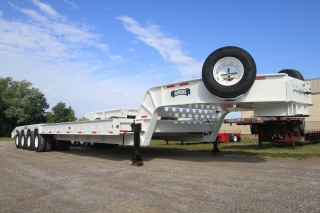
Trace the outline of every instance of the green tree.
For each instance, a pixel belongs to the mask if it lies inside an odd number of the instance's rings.
[[[47,121],[47,123],[53,123],[68,122],[72,122],[77,120],[77,118],[75,116],[75,112],[72,108],[71,106],[67,107],[66,108],[66,104],[60,101],[58,104],[53,107],[52,108],[52,112],[48,112],[46,115]]]
[[[0,136],[10,136],[11,131],[17,126],[29,124],[41,123],[45,122],[45,110],[49,108],[49,106],[43,93],[39,91],[39,89],[32,87],[32,83],[25,80],[19,81],[15,81],[10,77],[5,78],[0,78]]]
[[[87,120],[83,115],[83,117],[78,119],[79,122],[83,121],[87,121]]]

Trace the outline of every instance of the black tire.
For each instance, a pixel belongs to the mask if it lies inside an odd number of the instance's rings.
[[[241,142],[241,137],[238,137],[237,142]]]
[[[202,79],[206,88],[207,88],[210,93],[221,98],[234,98],[241,95],[245,93],[250,89],[254,82],[256,77],[256,65],[254,60],[250,54],[246,51],[240,48],[232,46],[229,46],[218,49],[210,54],[205,61],[203,65],[202,72]],[[240,68],[243,65],[243,70],[242,72],[235,68]],[[220,72],[214,72],[215,68],[220,69]],[[230,74],[235,74],[239,75],[232,78]],[[228,63],[229,59],[232,63]],[[239,62],[238,65],[235,61]],[[223,63],[226,66],[222,66]],[[223,67],[218,66],[219,64]],[[229,72],[231,68],[231,72],[232,73]],[[236,72],[232,72],[233,71],[238,71]],[[221,62],[225,61],[225,63]]]
[[[17,130],[17,133],[15,137],[15,142],[16,148],[21,148],[21,135]]]
[[[46,138],[46,144],[45,151],[51,151],[52,150],[54,137],[51,135],[47,135]]]
[[[37,152],[44,152],[46,148],[46,139],[45,135],[42,135],[37,132],[34,133],[35,150]]]
[[[61,140],[57,140],[56,147],[55,147],[57,151],[63,151],[65,147],[66,142],[65,144],[66,141]]]
[[[304,81],[304,78],[300,72],[296,70],[292,69],[284,69],[278,72],[279,73],[283,73],[288,74],[288,76]]]
[[[27,137],[27,140],[28,150],[31,151],[35,150],[34,134],[35,133],[29,133]]]
[[[28,148],[27,143],[27,137],[24,133],[24,131],[22,131],[21,134],[21,148],[25,150]]]
[[[68,151],[69,150],[71,145],[71,141],[65,141],[64,151]]]

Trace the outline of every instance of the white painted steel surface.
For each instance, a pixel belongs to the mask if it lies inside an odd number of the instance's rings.
[[[12,137],[16,136],[16,132],[24,130],[24,132],[38,130],[40,134],[51,134],[56,138],[62,140],[68,140],[120,144],[133,145],[133,135],[130,124],[135,123],[142,123],[141,141],[141,145],[145,146],[149,145],[152,138],[184,140],[186,139],[211,142],[215,140],[221,125],[225,117],[229,112],[247,110],[253,110],[255,116],[304,116],[308,115],[307,107],[311,104],[311,95],[307,94],[311,89],[310,82],[306,82],[293,78],[283,73],[279,74],[258,75],[254,84],[248,92],[238,97],[231,99],[223,99],[213,95],[207,90],[203,83],[202,79],[196,79],[153,87],[146,92],[139,109],[126,108],[111,110],[105,110],[94,112],[86,113],[85,117],[91,121],[50,124],[39,124],[16,127],[12,133]],[[134,118],[126,118],[128,117],[137,116]]]
[[[129,116],[134,116],[137,114],[138,110],[139,109],[131,108],[122,108],[120,109],[102,110],[101,111],[89,112],[84,115],[85,118],[89,120],[94,120],[107,119],[115,117],[126,118]]]

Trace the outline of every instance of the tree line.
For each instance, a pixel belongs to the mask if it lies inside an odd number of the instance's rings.
[[[51,111],[47,112],[46,110],[49,109],[49,104],[48,104],[44,94],[37,88],[32,87],[32,83],[26,80],[18,81],[13,80],[11,77],[1,78],[0,76],[0,137],[10,137],[13,130],[16,126],[20,126],[32,124],[45,123],[50,123],[69,122],[76,121],[75,112],[70,105],[68,108],[65,103],[61,102],[61,101],[51,108]]]

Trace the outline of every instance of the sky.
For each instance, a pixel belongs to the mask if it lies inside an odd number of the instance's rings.
[[[147,0],[97,0],[93,1],[73,0],[2,0],[0,4],[0,77],[11,77],[15,80],[28,80],[45,95],[50,106],[49,110],[60,101],[73,108],[80,119],[86,112],[127,107],[138,108],[147,89],[154,86],[201,77],[203,62],[209,54],[220,47],[229,46],[241,47],[250,53],[256,62],[258,74],[276,73],[283,69],[295,69],[301,72],[305,79],[320,77],[319,65],[320,59],[320,0],[267,0],[263,1],[249,0],[226,0],[222,1],[214,0]]]

